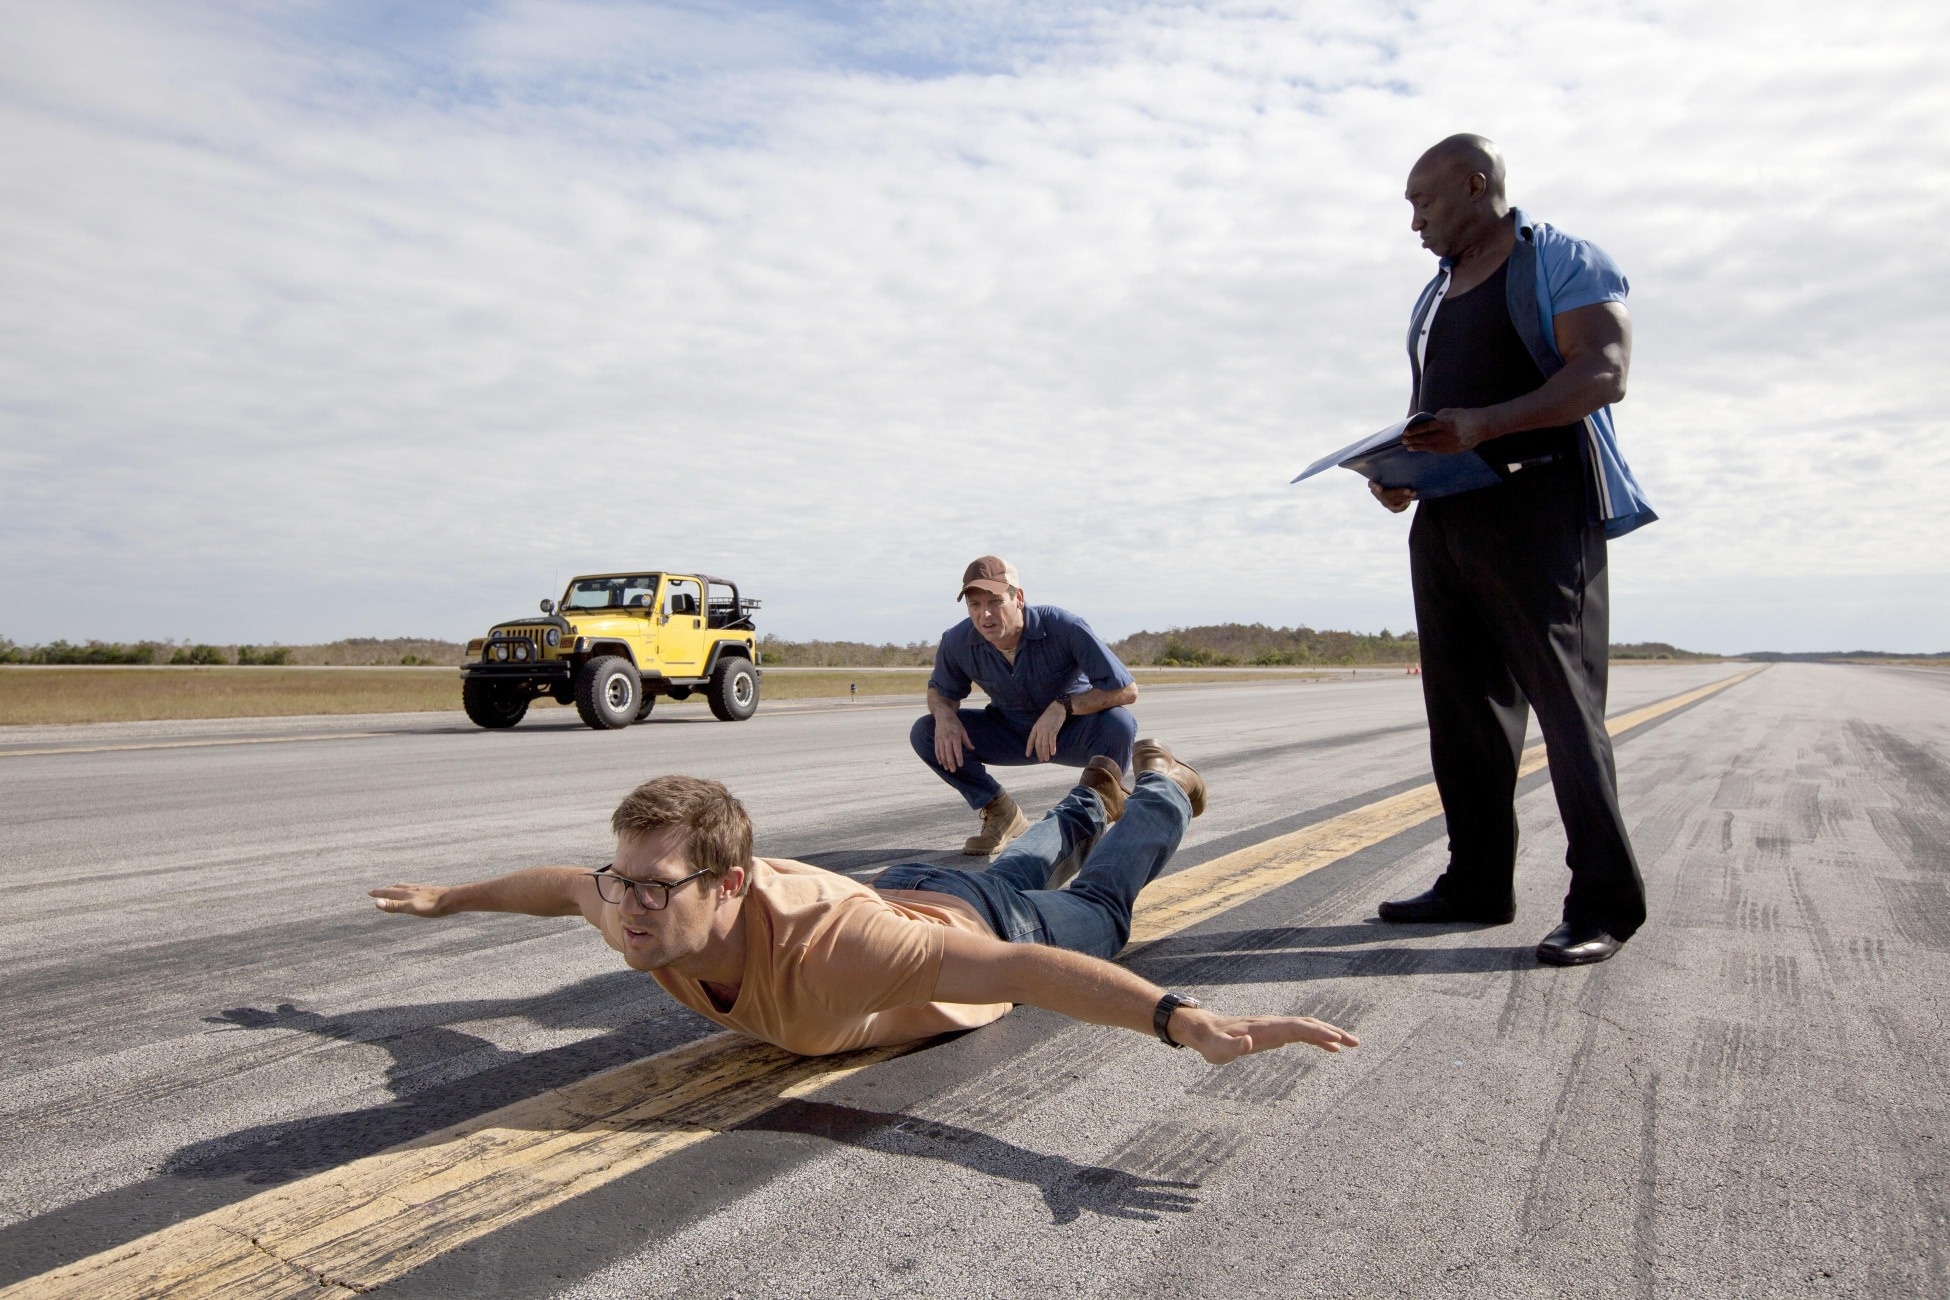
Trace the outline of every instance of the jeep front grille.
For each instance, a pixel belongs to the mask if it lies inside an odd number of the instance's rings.
[[[510,627],[497,629],[492,633],[483,653],[483,659],[490,662],[534,662],[545,658],[548,654],[547,637],[552,627]],[[522,643],[522,653],[516,654],[512,648],[515,643]]]

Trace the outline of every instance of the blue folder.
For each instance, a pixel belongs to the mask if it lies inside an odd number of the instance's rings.
[[[1431,499],[1475,490],[1500,483],[1500,477],[1478,453],[1473,450],[1450,454],[1409,451],[1400,441],[1405,429],[1434,417],[1420,412],[1320,459],[1290,481],[1296,483],[1331,467],[1345,467],[1386,488],[1413,488],[1420,499]]]

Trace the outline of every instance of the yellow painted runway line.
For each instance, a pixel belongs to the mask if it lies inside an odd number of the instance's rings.
[[[372,1290],[462,1245],[574,1198],[864,1069],[914,1049],[885,1048],[838,1057],[803,1058],[734,1034],[721,1034],[614,1069],[157,1231],[140,1239],[0,1290],[0,1300],[133,1300],[137,1297],[296,1297]],[[1430,784],[1167,877],[1146,889],[1132,942],[1165,937],[1419,824],[1441,811]],[[1756,669],[1627,713],[1606,723],[1614,736],[1742,682]],[[1523,773],[1543,766],[1541,746],[1524,753]]]
[[[50,1297],[129,1300],[139,1297],[313,1297],[325,1290],[369,1291],[474,1238],[538,1213],[738,1125],[781,1103],[912,1049],[879,1049],[836,1058],[801,1058],[739,1035],[724,1033],[602,1073],[391,1149],[261,1194],[1,1290],[7,1300]]]
[[[231,737],[162,742],[136,742],[90,746],[56,747],[33,749],[0,749],[0,758],[196,748],[244,745],[275,744],[371,738],[410,734],[403,732],[376,732],[364,731],[310,735],[263,737]]]

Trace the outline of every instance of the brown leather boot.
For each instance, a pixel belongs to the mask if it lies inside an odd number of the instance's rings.
[[[1132,763],[1134,772],[1157,771],[1162,772],[1179,785],[1187,797],[1194,817],[1201,815],[1206,807],[1207,785],[1196,770],[1176,758],[1164,743],[1153,739],[1141,739],[1134,745]]]
[[[1028,829],[1030,824],[1014,800],[1004,791],[982,809],[982,828],[980,833],[965,842],[963,853],[970,856],[993,856]]]
[[[1089,760],[1079,778],[1078,784],[1093,791],[1099,797],[1107,822],[1115,822],[1121,817],[1127,796],[1122,783],[1122,768],[1111,758],[1100,755]]]

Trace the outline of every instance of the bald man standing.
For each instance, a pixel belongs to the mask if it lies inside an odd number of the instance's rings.
[[[1433,770],[1448,824],[1450,861],[1427,893],[1379,905],[1382,921],[1507,923],[1514,918],[1515,784],[1530,707],[1536,710],[1567,840],[1572,881],[1560,924],[1536,949],[1540,962],[1570,966],[1607,960],[1646,918],[1643,884],[1620,812],[1611,743],[1604,724],[1608,660],[1607,541],[1655,519],[1617,450],[1609,405],[1625,396],[1631,337],[1625,277],[1601,248],[1527,217],[1505,200],[1505,164],[1491,141],[1461,134],[1437,143],[1416,162],[1406,182],[1413,227],[1441,267],[1416,303],[1408,338],[1413,388],[1410,409],[1435,416],[1402,439],[1411,450],[1437,455],[1480,454],[1502,480],[1493,486],[1419,503],[1409,543]],[[1413,490],[1369,485],[1384,507],[1400,513],[1416,498]]]

